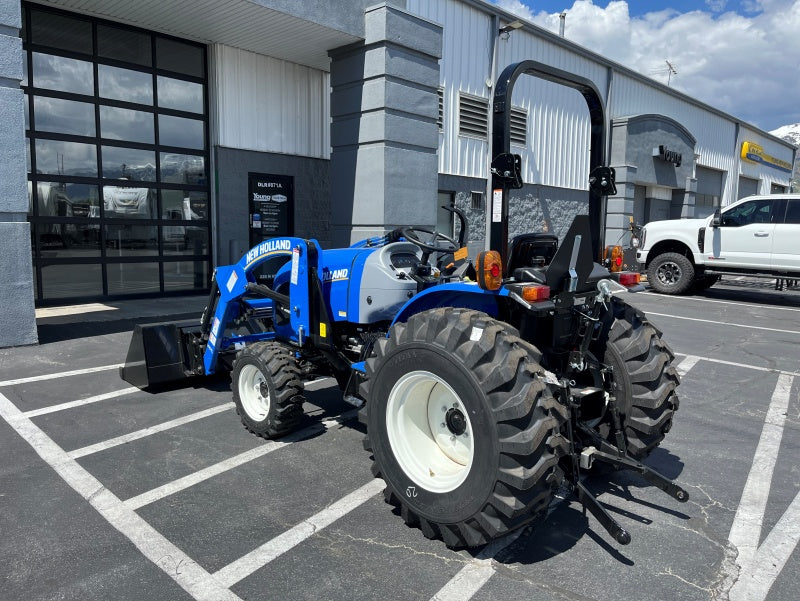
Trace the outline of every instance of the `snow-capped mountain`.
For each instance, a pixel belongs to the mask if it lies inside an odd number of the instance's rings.
[[[782,126],[770,132],[773,135],[793,144],[800,149],[800,123]],[[792,192],[800,192],[800,151],[798,151],[795,161],[792,180]]]
[[[782,126],[770,132],[771,134],[783,139],[795,145],[800,147],[800,122],[795,124]]]

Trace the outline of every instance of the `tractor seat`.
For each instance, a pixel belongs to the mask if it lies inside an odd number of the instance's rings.
[[[542,233],[526,233],[514,237],[510,243],[507,273],[513,276],[517,281],[542,282],[547,281],[543,270],[552,260],[558,248],[558,237],[552,234]]]

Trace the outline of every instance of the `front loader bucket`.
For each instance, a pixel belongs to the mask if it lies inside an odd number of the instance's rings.
[[[177,381],[195,375],[192,347],[192,339],[199,336],[200,328],[195,319],[179,322],[148,324],[137,324],[134,329],[125,364],[120,369],[120,375],[122,379],[140,388]]]

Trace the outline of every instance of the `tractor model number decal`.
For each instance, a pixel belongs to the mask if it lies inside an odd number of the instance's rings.
[[[252,263],[265,256],[275,254],[289,254],[291,251],[291,241],[287,239],[275,239],[264,241],[246,253],[246,259],[247,267],[249,267]]]
[[[324,283],[347,280],[349,275],[349,269],[345,268],[338,269],[332,270],[325,268],[322,274]]]

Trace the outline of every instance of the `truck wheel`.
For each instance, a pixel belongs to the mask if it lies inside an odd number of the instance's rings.
[[[414,315],[405,323],[396,323],[387,337],[376,342],[374,355],[366,363],[367,379],[360,392],[367,401],[359,416],[369,432],[363,446],[373,454],[373,473],[386,481],[385,500],[397,508],[407,525],[420,528],[427,538],[442,538],[449,547],[478,546],[542,517],[564,475],[557,463],[569,448],[560,430],[566,419],[566,409],[555,400],[544,382],[537,349],[519,338],[516,330],[475,310],[440,308]]]
[[[233,399],[243,424],[250,432],[265,438],[274,438],[288,433],[296,427],[302,418],[303,386],[300,377],[300,371],[291,352],[280,344],[272,342],[260,342],[248,346],[239,353],[234,363],[232,377]]]
[[[661,332],[648,322],[642,313],[615,297],[612,301],[613,315],[607,316],[606,325],[599,339],[593,348],[593,352],[599,361],[613,367],[615,395],[629,454],[638,459],[644,459],[662,441],[672,425],[673,414],[678,409],[679,401],[676,391],[679,381],[677,371],[672,365],[674,355],[669,347],[661,338]],[[597,428],[601,434],[614,444],[611,415],[607,415]]]
[[[683,294],[689,289],[693,282],[695,273],[693,264],[688,258],[680,254],[671,252],[659,255],[648,265],[648,282],[652,288],[661,293],[668,294]]]

